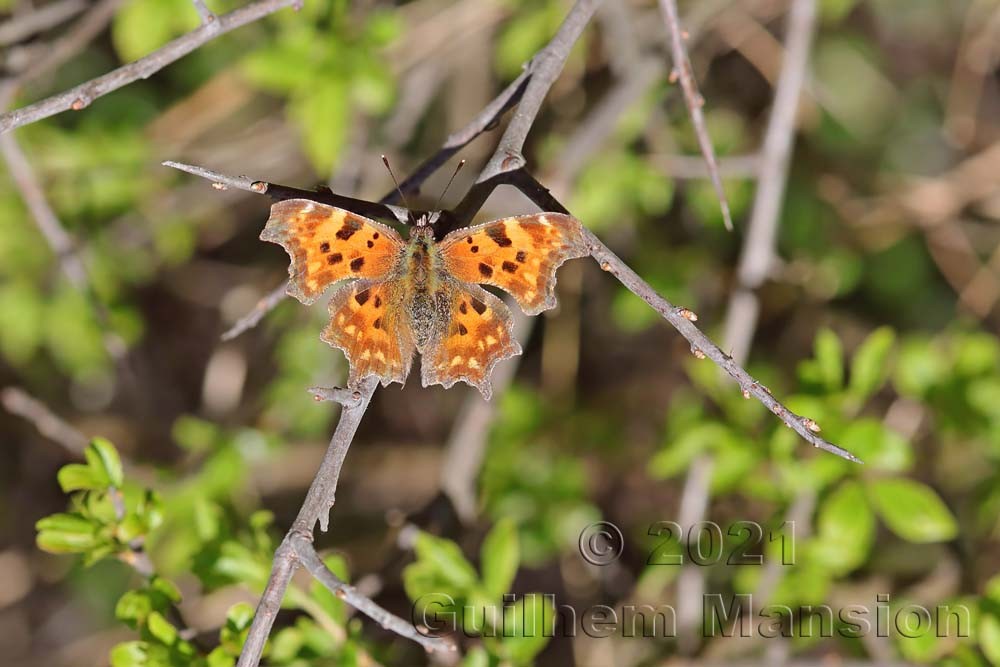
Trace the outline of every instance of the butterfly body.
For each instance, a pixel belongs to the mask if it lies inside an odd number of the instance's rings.
[[[432,230],[425,226],[416,226],[411,229],[410,239],[407,248],[401,281],[407,292],[404,298],[408,310],[410,328],[413,334],[416,350],[422,354],[433,337],[438,322],[447,317],[448,296],[453,287],[445,269],[443,258],[433,238]]]
[[[374,374],[385,384],[406,381],[415,352],[422,355],[421,372],[423,386],[438,384],[449,387],[459,380],[477,386],[487,399],[490,395],[489,374],[496,363],[522,351],[513,336],[511,314],[504,302],[478,285],[489,284],[510,292],[529,315],[554,307],[555,270],[567,259],[588,254],[579,222],[569,216],[551,213],[503,219],[454,231],[438,242],[426,219],[411,227],[409,240],[404,242],[395,230],[345,210],[305,200],[287,200],[275,204],[261,238],[282,245],[291,257],[289,294],[309,304],[331,284],[347,281],[334,292],[329,305],[331,320],[322,335],[323,340],[344,351],[351,365],[350,383]]]

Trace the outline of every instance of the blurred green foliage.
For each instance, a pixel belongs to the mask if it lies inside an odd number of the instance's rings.
[[[789,508],[806,497],[815,505],[806,526],[796,528],[794,561],[782,566],[770,601],[783,605],[820,604],[861,584],[886,581],[894,610],[902,609],[932,565],[947,560],[961,566],[960,591],[920,603],[968,606],[973,615],[972,637],[890,637],[898,656],[919,664],[1000,665],[1000,582],[992,557],[1000,524],[1000,350],[993,319],[965,320],[919,225],[860,228],[835,204],[878,195],[906,176],[939,174],[963,156],[941,133],[947,85],[967,3],[823,0],[810,84],[779,229],[780,266],[760,294],[765,306],[749,369],[792,409],[817,421],[825,436],[863,458],[861,467],[812,451],[755,401],[749,401],[708,361],[671,361],[661,319],[640,300],[611,280],[586,282],[578,396],[554,398],[534,379],[535,363],[501,396],[478,486],[483,521],[492,527],[480,544],[421,531],[401,573],[407,598],[445,594],[455,603],[520,616],[524,605],[541,605],[538,580],[555,582],[575,553],[580,527],[605,518],[623,523],[629,552],[647,554],[663,536],[650,535],[648,519],[668,518],[683,478],[698,457],[712,457],[712,509],[781,530]],[[104,342],[112,332],[143,358],[203,373],[197,356],[206,339],[172,349],[170,338],[201,313],[191,303],[160,318],[164,300],[202,286],[205,264],[250,263],[262,212],[195,211],[166,197],[175,187],[155,164],[169,150],[151,127],[222,73],[234,73],[257,94],[247,106],[283,114],[308,162],[300,170],[327,181],[361,119],[375,129],[397,101],[396,66],[385,48],[407,39],[406,4],[369,6],[333,0],[307,3],[214,41],[165,71],[95,102],[89,109],[20,128],[17,135],[57,215],[80,246],[91,277],[87,294],[69,286],[6,171],[0,173],[0,347],[7,378],[55,396],[61,413],[80,408],[63,395],[116,374]],[[69,505],[37,522],[37,545],[45,551],[78,556],[67,586],[96,611],[108,609],[134,636],[111,651],[113,666],[221,667],[234,664],[253,610],[238,602],[213,631],[192,638],[177,612],[183,598],[236,586],[260,594],[279,532],[252,483],[255,469],[282,467],[293,443],[328,436],[330,418],[303,389],[343,375],[343,359],[317,340],[327,315],[290,304],[269,315],[244,353],[256,363],[245,410],[217,422],[191,415],[199,387],[145,387],[167,426],[141,415],[129,423],[143,437],[168,439],[171,458],[132,478],[107,440],[94,439],[81,462],[65,465],[56,477]],[[581,166],[567,205],[661,293],[702,313],[702,325],[720,321],[743,235],[725,233],[712,185],[705,179],[672,180],[668,157],[698,155],[697,143],[675,87],[663,82],[625,111],[598,156]],[[373,632],[324,587],[294,585],[285,600],[287,617],[267,646],[269,665],[406,664],[413,654]],[[131,0],[113,18],[110,45],[88,49],[54,77],[53,86],[74,84],[154,50],[198,24],[189,0]],[[702,83],[709,133],[721,159],[756,151],[772,90],[737,57],[714,60]],[[549,170],[585,114],[607,90],[606,46],[588,32],[566,65],[573,85],[545,112],[528,148],[529,162]],[[497,85],[513,78],[560,25],[568,3],[509,1],[490,47]],[[496,636],[500,618],[472,615],[467,622],[464,667],[543,664],[552,644],[536,624],[512,636]],[[391,439],[438,438],[438,430],[387,399],[390,408],[367,417]],[[677,568],[625,561],[638,593],[663,601]],[[762,567],[711,568],[709,587],[728,593],[756,592],[762,582]],[[416,161],[436,147],[442,127],[437,101],[403,148]],[[752,180],[733,178],[725,183],[734,218],[745,221],[755,192]],[[325,563],[346,581],[348,559],[335,552]],[[241,107],[223,124],[222,136],[254,114]],[[838,638],[843,656],[863,653],[856,638]],[[767,562],[786,557],[787,541],[769,544]],[[193,150],[218,128],[213,126],[177,150]],[[818,638],[795,639],[795,651],[818,649]],[[658,643],[654,659],[670,659],[674,645]],[[211,3],[219,13],[238,4]],[[269,178],[250,162],[246,172]]]

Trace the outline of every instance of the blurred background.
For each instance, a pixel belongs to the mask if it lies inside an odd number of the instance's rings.
[[[672,67],[665,22],[655,1],[606,1],[576,44],[528,139],[528,167],[567,207],[664,296],[697,312],[699,325],[792,409],[818,421],[824,436],[866,460],[862,467],[815,450],[722,375],[640,300],[587,259],[570,262],[559,273],[560,308],[521,324],[525,354],[500,366],[490,404],[466,385],[421,389],[417,380],[377,391],[346,462],[329,530],[316,539],[330,566],[392,612],[409,619],[412,600],[440,591],[460,604],[498,604],[502,593],[548,593],[579,610],[635,604],[668,605],[677,612],[674,637],[577,636],[491,637],[481,618],[453,636],[463,665],[870,664],[1000,665],[1000,317],[1000,100],[997,69],[1000,5],[996,0],[751,0],[680,2],[681,21],[736,227],[727,233]],[[213,40],[146,80],[8,135],[0,172],[0,423],[0,645],[7,665],[232,665],[280,536],[291,525],[337,421],[335,404],[314,402],[306,388],[345,382],[344,356],[318,340],[326,309],[286,300],[253,328],[226,342],[219,337],[285,281],[287,256],[258,238],[271,201],[159,166],[168,158],[254,179],[378,200],[392,188],[380,153],[404,176],[481,110],[551,38],[572,5],[564,0],[307,0]],[[7,108],[22,106],[140,58],[199,24],[189,0],[0,0],[0,76],[18,88]],[[431,660],[419,646],[377,627],[304,578],[294,580],[264,662],[274,665],[420,665]],[[787,638],[726,638],[702,624],[703,599],[715,593],[728,606],[737,594],[754,594],[754,609],[770,604],[876,608],[962,606],[968,616],[944,629],[931,617],[922,632],[856,633],[807,631],[798,612],[784,622]],[[621,529],[621,549],[608,565],[591,565],[579,552],[580,531],[601,520]],[[460,152],[469,163],[444,199],[445,209],[460,199],[496,146],[497,129]],[[809,60],[799,106],[774,124],[775,89],[796,58]],[[535,210],[516,190],[501,187],[483,208],[481,220]],[[458,156],[411,198],[413,207],[432,207]],[[59,44],[74,50],[58,68],[23,78],[30,65]],[[754,213],[754,199],[767,187],[781,207]],[[762,564],[730,564],[740,547],[765,556]],[[699,526],[679,545],[665,520]],[[784,190],[780,137],[794,141]],[[741,534],[739,521],[762,526],[760,541]],[[222,0],[209,3],[220,14],[238,5]]]

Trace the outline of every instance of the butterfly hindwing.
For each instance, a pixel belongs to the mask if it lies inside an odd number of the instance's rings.
[[[481,225],[457,230],[447,235],[440,244],[446,267],[455,278],[465,282],[492,285],[509,292],[527,314],[533,315],[556,306],[554,290],[556,269],[568,259],[585,256],[589,253],[580,222],[571,216],[555,213],[540,213],[500,219]]]
[[[478,388],[487,399],[491,397],[490,373],[497,362],[519,354],[522,349],[513,335],[511,313],[502,301],[477,285],[454,282],[449,291],[449,320],[443,323],[422,354],[422,386],[438,384],[448,388],[458,381],[463,381]]]
[[[342,209],[303,199],[291,199],[278,202],[271,207],[271,214],[259,238],[282,245],[290,257],[288,293],[304,303],[310,304],[332,283],[348,278],[383,279],[396,273],[405,245],[396,231],[384,225]]]
[[[349,384],[353,386],[357,381],[372,375],[379,377],[384,387],[391,382],[405,383],[415,350],[412,333],[401,302],[402,296],[401,286],[397,280],[380,282],[361,280],[346,284],[335,291],[329,303],[330,322],[322,334],[322,339],[345,353],[350,365]]]

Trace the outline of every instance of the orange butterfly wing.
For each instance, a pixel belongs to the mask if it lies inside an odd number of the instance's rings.
[[[283,246],[291,259],[289,270],[289,294],[305,304],[312,303],[330,284],[346,278],[381,279],[391,276],[397,271],[405,246],[400,236],[391,228],[345,210],[304,199],[291,199],[278,202],[271,207],[271,214],[259,238]]]
[[[329,305],[330,322],[323,331],[322,340],[342,350],[348,358],[350,369],[349,385],[354,386],[357,381],[372,375],[379,377],[384,387],[393,382],[404,383],[410,368],[415,349],[413,338],[401,299],[402,292],[399,282],[395,280],[380,282],[361,280],[345,285],[334,292]]]
[[[435,335],[422,352],[422,383],[424,387],[438,383],[448,389],[458,381],[463,381],[478,388],[486,399],[490,398],[492,391],[489,379],[493,366],[501,360],[520,354],[522,348],[513,336],[511,312],[500,299],[475,285],[460,285],[454,282],[450,291],[450,319]]]
[[[555,213],[541,213],[497,220],[477,226],[456,230],[446,236],[440,245],[446,266],[453,276],[465,282],[492,285],[509,292],[528,315],[535,315],[556,305],[554,290],[556,279],[556,269],[567,260],[589,254],[580,223],[571,216]]]

